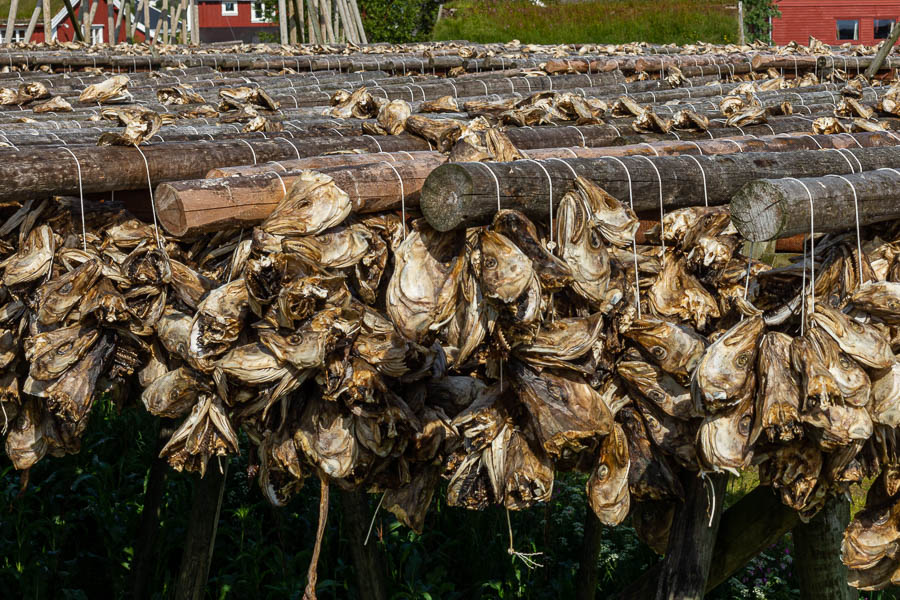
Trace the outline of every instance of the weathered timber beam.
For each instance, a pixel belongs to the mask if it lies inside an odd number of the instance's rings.
[[[856,600],[859,592],[848,585],[848,569],[841,561],[841,544],[844,531],[850,521],[850,501],[844,495],[830,497],[820,512],[807,523],[798,523],[794,530],[795,561],[794,566],[799,581],[800,593],[800,600]]]
[[[290,190],[303,171],[278,172],[274,167],[271,172],[236,178],[222,178],[175,182],[160,185],[156,192],[157,213],[161,224],[172,235],[183,236],[230,227],[252,226],[267,217]],[[407,207],[418,206],[421,188],[428,174],[445,160],[442,155],[425,159],[390,163],[386,161],[320,170],[332,177],[337,185],[349,195],[354,212],[374,212],[401,207],[404,202]],[[370,161],[378,161],[377,155],[370,155]]]
[[[811,227],[817,232],[836,232],[853,228],[856,224],[865,225],[900,218],[900,205],[895,198],[900,183],[900,170],[884,169],[854,174],[798,179],[760,179],[746,184],[733,197],[730,204],[732,220],[741,235],[751,241],[767,241],[809,232]]]
[[[778,541],[799,522],[798,514],[784,505],[770,487],[758,486],[725,511],[721,518],[712,555],[705,591],[709,592],[728,579],[759,553]],[[616,600],[628,600],[652,598],[656,595],[662,562],[650,568],[636,581],[619,593]]]
[[[79,163],[84,194],[129,189],[146,189],[148,185],[147,168],[141,155],[135,147],[103,146],[78,146],[70,148],[75,158],[66,149],[39,147],[15,150],[0,147],[0,203],[54,195],[77,195],[79,191],[79,176],[75,161]],[[279,138],[264,140],[223,140],[212,142],[163,143],[141,146],[141,151],[146,158],[152,183],[202,178],[211,168],[231,165],[254,164],[326,153],[341,150],[365,149],[371,151],[428,150],[427,141],[408,135],[375,137],[370,136],[321,138],[305,143]]]
[[[684,502],[676,508],[665,557],[662,562],[655,600],[701,600],[704,595],[716,538],[723,510],[712,498],[724,498],[727,474],[712,474],[702,479],[692,472],[685,471],[682,478],[685,494]]]
[[[433,171],[426,181],[421,194],[421,210],[432,226],[441,231],[489,223],[499,207],[520,210],[533,217],[543,219],[574,185],[575,175],[583,176],[603,187],[613,196],[632,203],[637,212],[707,204],[713,205],[724,204],[746,183],[766,177],[817,177],[883,168],[900,168],[900,147],[848,149],[840,152],[804,151],[782,153],[766,152],[694,157],[679,156],[639,157],[546,160],[540,163],[525,161],[506,163],[458,163],[442,165]]]

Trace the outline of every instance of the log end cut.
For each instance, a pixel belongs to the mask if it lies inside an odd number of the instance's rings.
[[[179,237],[184,236],[187,232],[187,222],[185,212],[176,189],[171,184],[163,183],[158,186],[155,193],[155,199],[157,210],[157,216],[160,223],[167,233],[173,236]]]
[[[473,190],[473,182],[470,173],[459,164],[445,164],[432,171],[424,182],[420,199],[420,207],[429,224],[438,231],[449,231],[460,227],[471,220],[472,215],[468,214],[465,199],[471,197]]]
[[[746,184],[732,197],[730,205],[731,219],[739,233],[748,240],[754,242],[761,242],[779,238],[786,224],[786,197],[782,188],[776,185],[770,180],[757,180]]]

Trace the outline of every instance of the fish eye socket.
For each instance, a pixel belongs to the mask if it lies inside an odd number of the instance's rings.
[[[62,355],[67,353],[71,350],[73,346],[73,342],[67,342],[59,347],[57,350],[57,354]]]
[[[745,368],[749,364],[750,360],[750,352],[743,352],[736,357],[735,364],[740,368]]]
[[[291,335],[288,338],[288,342],[293,345],[297,345],[303,342],[303,335],[299,333],[296,333]]]
[[[592,228],[590,232],[589,241],[592,248],[596,250],[601,248],[603,244],[601,239],[596,230]]]
[[[494,269],[496,268],[498,263],[497,262],[496,258],[492,257],[489,257],[485,258],[484,263],[485,267],[489,269]]]
[[[71,282],[67,282],[61,286],[59,290],[61,293],[66,294],[71,292],[73,287],[72,283]]]
[[[609,467],[605,465],[600,465],[597,470],[598,479],[602,480],[606,480],[609,475]]]
[[[739,430],[742,435],[747,435],[749,432],[752,419],[751,415],[744,415],[741,419],[739,425]]]
[[[658,359],[664,359],[667,355],[667,350],[661,346],[655,346],[651,348],[652,354]]]
[[[850,360],[845,357],[841,357],[839,361],[841,367],[845,369],[849,369],[851,366]]]

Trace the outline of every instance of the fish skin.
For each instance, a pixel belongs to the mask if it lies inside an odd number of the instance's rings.
[[[840,348],[844,352],[852,357],[863,365],[872,369],[882,369],[891,366],[896,360],[891,350],[889,342],[881,332],[874,326],[858,322],[841,312],[823,303],[818,303],[811,317],[812,321],[828,334]]]
[[[724,333],[707,349],[694,374],[692,383],[698,408],[709,415],[734,406],[752,393],[756,382],[755,365],[759,341],[765,330],[765,324],[762,317],[751,317],[743,320]]]
[[[586,486],[589,505],[600,521],[609,526],[616,526],[624,520],[630,509],[629,477],[630,461],[628,444],[625,433],[620,424],[614,423],[611,432],[601,441],[597,462],[592,470]]]
[[[674,376],[684,385],[688,382],[699,363],[708,345],[704,338],[686,326],[658,319],[644,318],[633,320],[629,328],[624,331],[623,335],[638,344],[662,370]]]
[[[755,443],[764,431],[769,442],[788,443],[803,436],[799,415],[800,403],[800,380],[798,374],[791,367],[791,347],[792,339],[788,335],[777,332],[770,332],[765,334],[760,342],[757,360],[758,384],[756,399],[754,426],[750,438],[750,443]]]

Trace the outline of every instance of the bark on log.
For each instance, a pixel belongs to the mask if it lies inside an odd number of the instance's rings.
[[[714,497],[720,501],[724,496],[727,474],[711,474],[706,480],[699,478],[695,473],[684,471],[682,479],[685,491],[685,501],[676,508],[665,557],[662,562],[655,598],[659,600],[701,600],[704,595],[718,529],[722,513],[721,505],[715,504],[710,505],[708,485],[712,487]]]
[[[778,541],[800,521],[797,513],[784,505],[770,487],[758,486],[723,513],[718,531],[706,584],[707,593],[728,579],[759,553]],[[631,600],[639,598],[652,598],[656,592],[662,562],[653,566],[635,582],[619,593],[616,600]]]
[[[345,530],[347,535],[354,564],[359,596],[360,600],[387,600],[388,596],[386,589],[385,576],[386,571],[381,552],[373,541],[365,545],[368,524],[372,509],[369,504],[368,495],[360,491],[341,492],[341,501]]]
[[[424,184],[420,202],[421,209],[431,225],[441,231],[489,223],[499,206],[520,210],[534,218],[543,219],[573,186],[575,173],[603,186],[612,195],[624,201],[632,200],[635,211],[640,212],[705,204],[716,205],[726,203],[745,184],[764,177],[817,177],[883,168],[900,168],[900,147],[848,149],[841,152],[801,151],[786,153],[767,152],[695,157],[625,157],[617,159],[582,159],[548,160],[542,162],[520,161],[509,163],[458,163],[442,165],[433,171]]]
[[[181,237],[231,227],[253,226],[268,216],[291,189],[302,172],[290,171],[279,173],[274,169],[269,173],[237,178],[224,178],[177,182],[160,185],[157,190],[156,199],[159,222],[170,234]],[[350,196],[354,213],[375,212],[400,207],[402,198],[407,208],[418,206],[420,193],[425,177],[445,159],[439,155],[430,159],[389,163],[385,161],[361,165],[319,170],[335,179],[336,184]],[[377,160],[377,156],[370,156],[371,161]]]
[[[896,200],[896,191],[900,182],[900,173],[892,168],[855,174],[799,179],[762,179],[748,183],[737,192],[730,202],[732,220],[739,232],[749,241],[767,241],[809,232],[811,227],[821,233],[842,231],[853,228],[856,224],[865,225],[900,218],[900,205]]]
[[[841,560],[841,544],[844,531],[850,520],[850,501],[843,496],[834,496],[827,501],[824,508],[806,524],[800,522],[794,529],[795,567],[800,585],[800,600],[856,600],[859,592],[848,585],[848,570]]]
[[[575,581],[576,591],[576,600],[594,600],[596,595],[599,570],[597,562],[602,536],[602,524],[593,511],[589,507],[585,515],[583,541],[579,559],[579,566]]]
[[[194,476],[194,490],[191,511],[174,598],[176,600],[203,600],[215,542],[216,533],[224,491],[228,466],[227,460],[223,462],[222,471],[213,458],[204,477]]]

